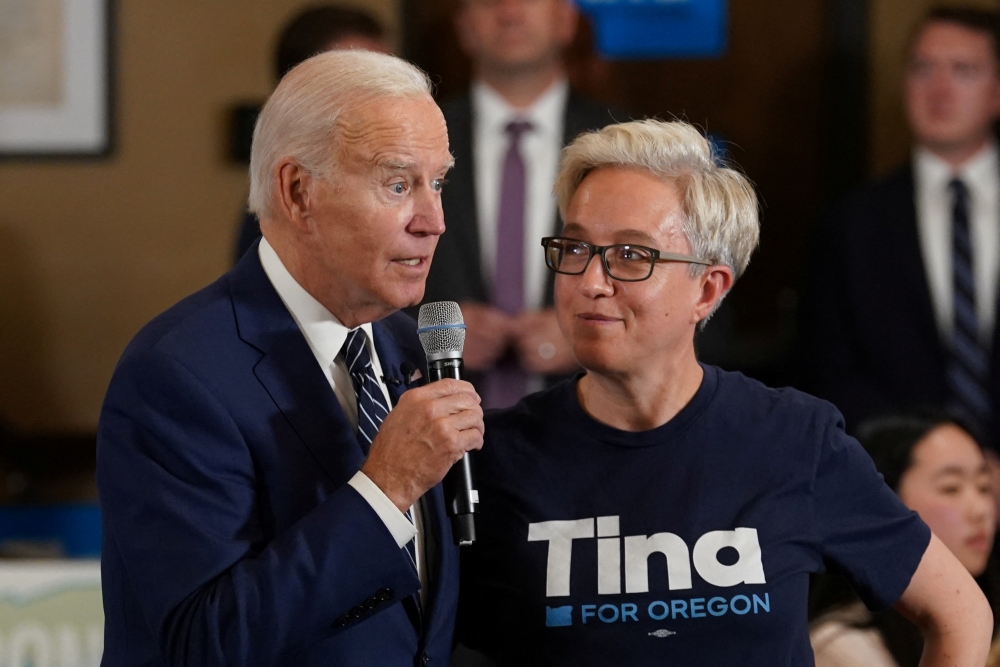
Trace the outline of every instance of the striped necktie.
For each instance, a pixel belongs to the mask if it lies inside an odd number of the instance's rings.
[[[375,375],[365,331],[359,327],[349,331],[341,352],[350,375],[357,400],[358,422],[358,439],[366,456],[381,424],[390,411],[384,395]],[[408,554],[416,567],[414,539],[405,544]],[[412,511],[406,510],[406,518],[413,524]]]
[[[967,186],[957,178],[948,183],[953,197],[952,219],[954,323],[951,354],[947,366],[947,379],[953,405],[975,427],[981,431],[990,419],[991,403],[988,390],[989,360],[986,350],[981,346],[979,334],[980,330],[976,306],[976,291],[969,218],[969,195]]]

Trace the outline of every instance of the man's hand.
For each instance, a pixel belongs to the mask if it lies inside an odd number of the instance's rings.
[[[466,451],[482,448],[484,431],[483,414],[479,397],[469,382],[451,379],[444,379],[425,386],[406,391],[383,422],[371,446],[368,458],[361,469],[403,513],[428,490],[441,481],[449,469]]]
[[[504,312],[491,306],[474,302],[462,302],[460,306],[466,327],[466,335],[463,356],[464,367],[470,370],[479,371],[491,368],[504,353],[511,343],[514,320]]]
[[[577,369],[578,365],[566,340],[560,329],[553,308],[539,311],[527,311],[518,316],[514,326],[517,332],[516,347],[521,367],[530,372],[541,374],[556,374],[567,373]]]

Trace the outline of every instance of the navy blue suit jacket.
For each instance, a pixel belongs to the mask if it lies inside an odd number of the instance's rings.
[[[364,456],[353,431],[306,341],[262,269],[255,246],[231,272],[154,319],[131,342],[115,370],[101,414],[98,439],[98,482],[104,518],[102,571],[106,625],[104,665],[447,665],[450,658],[457,592],[457,557],[439,486],[425,495],[425,530],[431,586],[426,603],[419,610],[414,595],[421,586],[411,562],[369,504],[346,482],[359,470]],[[374,341],[385,375],[402,381],[401,363],[424,365],[412,318],[396,314],[374,324]],[[390,379],[388,386],[394,403],[407,387]]]
[[[810,283],[802,309],[807,358],[807,389],[837,405],[852,431],[866,418],[882,412],[944,406],[950,397],[945,371],[949,350],[938,331],[918,236],[913,169],[908,164],[883,179],[849,196],[820,228],[811,265]],[[994,415],[1000,413],[1000,327],[995,327],[990,379]],[[1000,450],[995,425],[989,423],[981,435],[984,444]]]

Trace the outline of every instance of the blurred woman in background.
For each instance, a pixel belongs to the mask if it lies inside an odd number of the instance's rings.
[[[893,416],[872,421],[862,427],[859,437],[888,484],[908,507],[915,510],[979,583],[995,612],[997,608],[996,578],[989,561],[996,528],[996,510],[990,488],[987,464],[980,446],[967,430],[945,416]],[[892,609],[872,615],[860,601],[855,599],[835,607],[816,621],[810,634],[817,667],[916,667],[919,663],[923,646],[921,635],[915,626]],[[996,642],[992,654],[998,654]]]

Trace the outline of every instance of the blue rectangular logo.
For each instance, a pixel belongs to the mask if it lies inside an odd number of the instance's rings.
[[[565,606],[553,608],[546,606],[546,627],[560,627],[572,625],[572,606]]]
[[[597,49],[605,56],[615,59],[685,58],[717,58],[725,55],[728,39],[728,0],[576,0],[580,7],[594,22]]]

